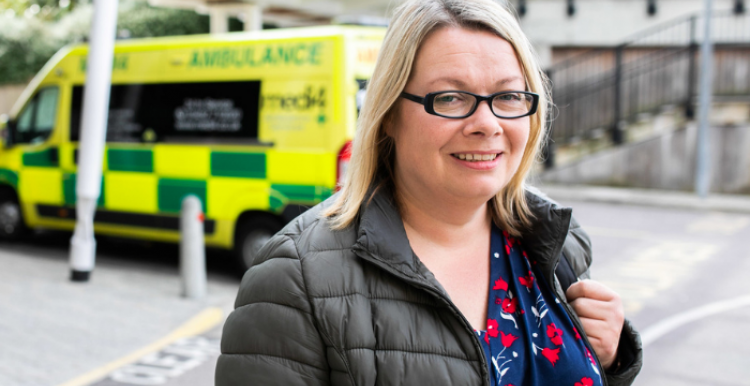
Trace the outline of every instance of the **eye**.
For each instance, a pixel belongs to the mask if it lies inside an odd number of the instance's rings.
[[[463,99],[459,94],[453,93],[448,93],[444,94],[440,94],[438,95],[434,98],[435,103],[443,104],[447,104],[459,102],[464,100]]]
[[[505,102],[519,102],[523,100],[525,100],[525,94],[517,93],[507,93],[496,96],[495,99]]]

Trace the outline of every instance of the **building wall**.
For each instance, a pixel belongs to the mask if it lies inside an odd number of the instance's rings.
[[[541,173],[538,178],[544,183],[601,185],[691,191],[694,187],[696,153],[697,127],[693,122],[686,127],[659,135],[650,139],[604,150],[574,163]],[[745,123],[737,125],[714,126],[710,129],[711,191],[719,193],[750,193],[750,153],[746,152],[750,145],[750,127]]]
[[[704,0],[656,0],[657,12],[653,15],[647,14],[647,0],[574,0],[576,13],[568,17],[567,8],[568,0],[526,0],[526,13],[521,18],[521,26],[535,47],[544,67],[551,65],[553,60],[569,56],[562,52],[553,58],[553,49],[557,47],[590,47],[613,46],[621,43],[631,35],[677,18],[700,12],[703,8]],[[734,4],[734,0],[714,0],[714,10],[731,11]],[[506,0],[516,8],[520,0]]]

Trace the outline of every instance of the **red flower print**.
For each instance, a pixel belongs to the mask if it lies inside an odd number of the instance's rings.
[[[487,324],[487,335],[491,336],[491,337],[495,338],[497,337],[499,332],[498,327],[499,325],[496,319],[488,319]]]
[[[581,337],[579,333],[575,327],[573,327],[575,333],[575,337],[578,341],[579,339],[580,341]]]
[[[529,275],[525,277],[519,277],[518,279],[520,283],[521,284],[526,287],[530,290],[532,288],[533,284],[534,278],[531,271],[529,271]]]
[[[502,290],[507,291],[508,289],[508,283],[506,282],[501,278],[497,279],[494,284],[493,290]]]
[[[580,382],[576,382],[574,386],[593,386],[593,381],[591,378],[583,377]]]
[[[511,334],[505,334],[504,332],[500,331],[501,337],[501,342],[504,347],[509,348],[518,337]]]
[[[505,245],[506,254],[509,255],[510,255],[511,249],[510,245],[508,244]]]
[[[542,349],[542,355],[548,359],[552,364],[554,366],[558,360],[559,358],[558,354],[560,350],[559,348],[553,349],[546,348]]]
[[[559,346],[563,344],[562,336],[564,332],[560,329],[556,327],[554,323],[552,323],[547,326],[547,334],[551,339],[552,343]]]
[[[511,314],[515,312],[516,311],[517,303],[517,299],[515,298],[511,299],[507,298],[505,298],[502,303],[502,308],[504,312]]]

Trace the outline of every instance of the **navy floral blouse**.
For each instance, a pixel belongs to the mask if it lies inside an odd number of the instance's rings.
[[[489,296],[487,331],[476,331],[483,344],[485,355],[488,360],[491,385],[503,386],[540,385],[585,386],[602,385],[601,374],[590,349],[580,335],[560,302],[544,280],[537,280],[538,275],[518,241],[493,225],[491,240],[491,286]]]

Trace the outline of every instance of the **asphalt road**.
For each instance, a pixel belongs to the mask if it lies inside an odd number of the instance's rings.
[[[573,207],[575,216],[592,237],[594,252],[593,278],[602,281],[620,293],[626,308],[626,315],[645,336],[645,365],[635,385],[685,385],[750,385],[750,367],[746,358],[750,355],[750,261],[750,215],[569,201],[562,203]],[[78,367],[72,367],[45,340],[9,335],[3,339],[31,343],[1,356],[0,373],[9,370],[8,385],[94,385],[98,386],[155,385],[212,386],[221,326],[162,345],[153,352],[135,357],[91,382],[62,383],[76,375],[81,375],[158,340],[179,324],[174,314],[187,315],[199,309],[198,304],[163,300],[177,295],[176,282],[177,250],[174,246],[100,239],[98,267],[93,280],[122,280],[124,284],[110,293],[126,296],[125,284],[137,277],[140,292],[154,292],[154,302],[163,302],[172,309],[148,311],[165,321],[149,330],[145,327],[127,329],[135,323],[149,324],[147,320],[117,320],[120,338],[131,343],[97,348],[93,353],[110,359],[97,361],[93,354],[73,361]],[[0,245],[0,263],[18,265],[19,261],[2,255],[6,252],[29,256],[27,271],[36,275],[54,265],[54,275],[47,274],[43,280],[64,282],[68,235],[51,233],[30,242]],[[209,254],[209,289],[228,312],[239,281],[227,255],[212,250]],[[12,355],[21,356],[24,362],[39,358],[39,365],[33,363],[25,370],[11,364]],[[16,314],[6,309],[0,312],[6,325],[27,311],[19,309]],[[59,373],[60,377],[32,377],[34,369],[43,365],[49,374]],[[6,281],[15,279],[0,272],[0,278]],[[104,344],[92,340],[91,347]],[[68,284],[59,284],[65,292]],[[125,308],[127,299],[119,299]],[[34,291],[44,284],[35,284]]]
[[[601,281],[618,291],[623,299],[627,316],[644,335],[644,367],[635,384],[641,386],[750,385],[750,367],[747,359],[750,354],[750,263],[750,215],[701,211],[576,202],[562,202],[574,208],[574,215],[591,236],[594,250],[593,278]]]

